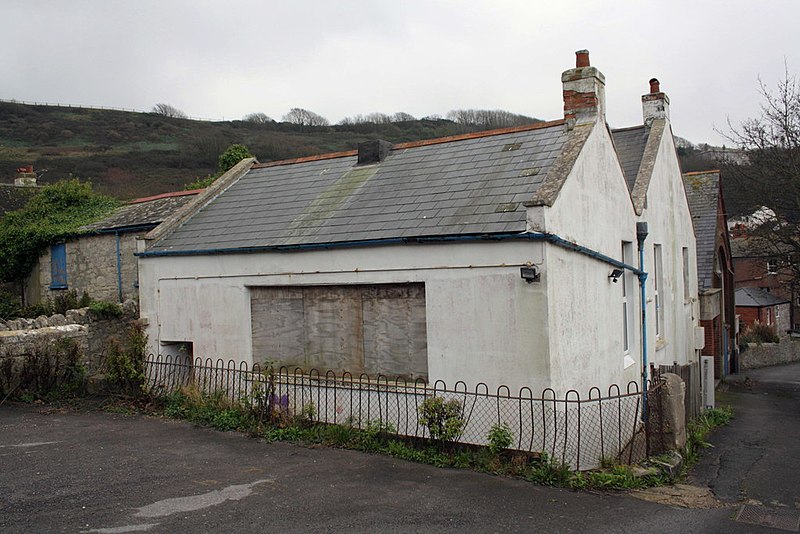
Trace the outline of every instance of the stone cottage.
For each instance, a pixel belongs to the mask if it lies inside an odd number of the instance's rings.
[[[393,145],[380,141],[362,143],[357,150],[274,162],[243,161],[215,183],[182,215],[172,218],[139,241],[140,308],[153,352],[176,353],[179,348],[196,357],[229,358],[244,362],[273,362],[304,367],[467,382],[562,391],[641,380],[648,363],[694,362],[700,347],[695,239],[669,120],[669,100],[655,79],[642,99],[643,125],[613,132],[606,123],[605,76],[589,63],[589,52],[579,51],[575,67],[563,73],[564,117],[527,126]]]
[[[80,295],[86,291],[93,299],[122,302],[129,299],[138,299],[138,262],[134,255],[136,248],[135,236],[143,235],[155,228],[165,219],[187,205],[198,196],[199,190],[169,193],[132,200],[104,219],[82,227],[79,236],[71,237],[53,245],[41,255],[25,282],[24,289],[26,305],[34,304],[64,291],[74,289]]]

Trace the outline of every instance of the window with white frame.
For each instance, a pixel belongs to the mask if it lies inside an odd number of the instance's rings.
[[[662,255],[662,246],[659,244],[654,244],[654,251],[653,273],[654,287],[654,293],[653,298],[655,306],[655,327],[656,339],[663,339],[664,335],[664,318],[663,299],[664,301],[663,286]]]
[[[775,260],[767,260],[767,274],[776,274],[778,269],[778,262]]]
[[[633,317],[634,313],[632,308],[634,292],[633,286],[634,276],[626,270],[624,270],[620,280],[622,287],[623,341],[623,349],[626,354],[630,352],[632,343],[633,325]],[[621,246],[622,258],[623,263],[631,265],[633,261],[633,242],[623,241]]]

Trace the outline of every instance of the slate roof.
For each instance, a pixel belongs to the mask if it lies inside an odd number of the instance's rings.
[[[182,191],[133,200],[118,209],[106,218],[84,226],[80,230],[90,233],[117,230],[131,229],[137,227],[151,227],[156,226],[177,210],[190,202],[201,190]]]
[[[737,288],[735,295],[735,306],[750,307],[764,307],[790,303],[790,301],[776,296],[762,288],[748,287]]]
[[[30,198],[35,194],[38,189],[37,187],[22,187],[9,184],[0,184],[0,217],[11,211],[19,210],[25,206]]]
[[[613,141],[620,161],[629,191],[632,191],[641,164],[649,134],[650,129],[643,125],[632,127],[612,130],[611,132]]]
[[[357,156],[353,153],[256,165],[180,226],[150,247],[149,251],[206,251],[307,244],[337,243],[377,239],[514,232],[526,231],[526,211],[522,203],[531,199],[543,181],[567,138],[562,121],[492,132],[395,145],[384,161],[376,164],[357,165]]]
[[[699,289],[705,289],[713,287],[713,271],[716,248],[717,222],[717,212],[720,192],[718,171],[687,173],[683,175],[684,184],[695,233],[698,276]]]

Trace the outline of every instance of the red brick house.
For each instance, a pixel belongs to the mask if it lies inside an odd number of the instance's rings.
[[[726,213],[718,170],[682,174],[695,232],[697,253],[699,297],[700,301],[700,324],[705,330],[705,345],[700,354],[715,357],[715,376],[719,378],[737,370],[737,360],[738,352],[734,290],[734,269]]]
[[[743,287],[736,290],[736,311],[740,318],[743,330],[757,322],[775,328],[777,334],[782,334],[789,330],[790,320],[789,310],[792,302],[774,295],[765,288]]]

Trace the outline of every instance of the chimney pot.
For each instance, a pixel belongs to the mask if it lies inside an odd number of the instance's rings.
[[[598,121],[605,122],[605,77],[596,67],[590,66],[588,50],[578,50],[576,54],[576,67],[563,72],[561,78],[563,91],[564,113],[567,129],[571,129],[578,124],[586,124]]]
[[[576,51],[576,68],[590,67],[589,53],[588,50],[583,49],[583,50]]]
[[[658,80],[659,79],[653,78],[649,80],[650,89],[650,93],[653,94],[661,92],[660,89],[660,84]]]

